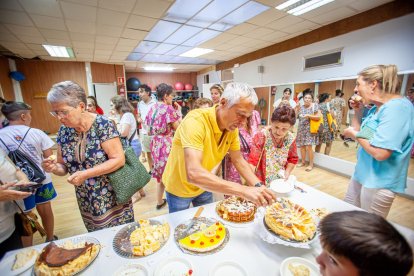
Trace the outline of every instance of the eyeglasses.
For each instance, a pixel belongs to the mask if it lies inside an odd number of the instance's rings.
[[[50,114],[55,117],[57,118],[61,117],[59,118],[66,118],[73,109],[77,109],[72,107],[73,108],[69,110],[55,111],[51,111]]]

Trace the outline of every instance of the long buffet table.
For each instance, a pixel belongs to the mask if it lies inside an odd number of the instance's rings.
[[[158,252],[145,257],[130,259],[120,257],[113,249],[112,244],[115,234],[125,226],[120,226],[85,234],[77,237],[88,236],[98,239],[102,247],[97,258],[81,275],[112,275],[121,266],[131,263],[139,263],[148,269],[149,275],[153,275],[157,266],[165,260],[173,256],[185,258],[192,263],[194,272],[193,276],[209,275],[210,271],[217,265],[226,261],[232,261],[241,265],[249,275],[279,275],[280,264],[286,258],[295,256],[304,258],[314,262],[321,249],[318,241],[312,243],[311,248],[307,249],[290,247],[278,244],[271,244],[261,239],[256,232],[255,223],[237,226],[231,224],[227,226],[230,233],[230,239],[223,249],[211,255],[197,256],[186,254],[179,249],[174,240],[174,230],[176,226],[192,218],[197,209],[193,208],[183,211],[151,218],[162,222],[166,221],[170,224],[171,232],[168,242]],[[309,210],[313,208],[326,208],[329,212],[353,210],[357,208],[300,182],[296,184],[306,192],[295,189],[289,197],[293,201],[303,206]],[[406,238],[414,249],[414,231],[398,225],[394,225]],[[216,202],[206,206],[201,216],[218,218],[215,209]],[[7,253],[3,260],[12,255],[19,251],[13,251]],[[40,252],[45,244],[33,246]],[[23,275],[31,275],[33,269],[29,269]],[[0,275],[8,275],[8,271],[0,271]]]

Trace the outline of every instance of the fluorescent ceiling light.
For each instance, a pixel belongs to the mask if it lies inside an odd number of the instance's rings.
[[[275,7],[277,8],[275,9],[282,10],[302,0],[289,0],[285,2]]]
[[[215,51],[211,49],[201,48],[193,48],[193,49],[182,54],[180,54],[180,56],[187,57],[196,57]]]
[[[174,68],[173,67],[161,66],[146,66],[142,68],[147,71],[166,71],[170,72],[174,70]]]
[[[321,6],[329,3],[335,1],[333,0],[312,0],[308,2],[307,2],[302,5],[298,6],[293,9],[287,11],[288,13],[293,15],[295,16],[303,14],[317,8]]]
[[[42,45],[46,50],[49,54],[50,56],[55,57],[74,58],[74,53],[72,48],[63,46],[46,45]]]

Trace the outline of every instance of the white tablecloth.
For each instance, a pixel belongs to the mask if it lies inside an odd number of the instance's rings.
[[[312,249],[303,249],[268,243],[262,240],[254,231],[254,223],[236,227],[229,224],[230,240],[222,250],[212,255],[196,256],[183,253],[177,246],[174,240],[174,230],[176,226],[193,217],[196,208],[152,218],[162,222],[167,221],[171,227],[171,233],[168,242],[155,254],[145,257],[134,259],[128,259],[118,256],[112,248],[112,242],[115,235],[123,226],[116,227],[85,234],[79,236],[90,236],[99,240],[102,246],[101,250],[96,260],[81,275],[112,275],[120,266],[130,263],[139,263],[147,267],[151,276],[159,263],[172,256],[185,258],[192,263],[194,272],[193,276],[206,276],[217,265],[225,261],[237,262],[247,271],[248,275],[279,275],[279,269],[282,261],[286,258],[294,256],[305,258],[314,262],[321,249],[318,241],[312,244]],[[333,197],[304,184],[296,184],[304,189],[306,194],[294,189],[289,198],[293,201],[303,206],[309,210],[313,208],[326,208],[329,212],[353,210],[357,208]],[[407,228],[397,225],[396,226],[414,248],[414,232]],[[206,205],[201,216],[218,218],[215,209],[215,203]],[[45,244],[33,246],[40,252]],[[3,260],[12,254],[16,254],[17,250],[7,253]],[[30,275],[32,270],[28,270],[22,275]],[[7,271],[0,271],[0,275],[7,275]]]

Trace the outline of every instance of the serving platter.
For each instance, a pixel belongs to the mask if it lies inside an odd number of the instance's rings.
[[[113,248],[116,253],[120,256],[126,258],[142,258],[155,253],[159,251],[167,242],[170,235],[170,231],[168,234],[168,238],[161,242],[160,243],[160,248],[154,252],[145,256],[134,255],[132,250],[133,246],[130,241],[130,237],[131,233],[140,227],[139,222],[134,222],[125,226],[118,231],[115,236],[113,240]],[[162,223],[156,220],[149,219],[150,225],[162,225]]]

